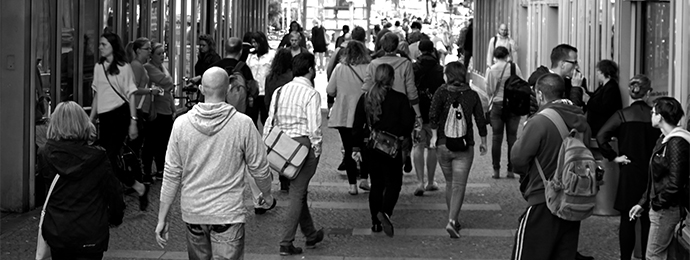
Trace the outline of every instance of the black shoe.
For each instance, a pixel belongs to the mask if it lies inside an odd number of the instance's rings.
[[[285,193],[289,192],[289,182],[281,182],[280,185],[280,192],[284,192]]]
[[[347,169],[344,159],[338,167],[337,170],[340,171],[345,171]]]
[[[394,235],[394,229],[389,217],[386,213],[380,212],[379,212],[377,216],[377,218],[381,221],[384,233],[388,236],[391,237],[395,236]]]
[[[292,245],[288,246],[280,246],[280,254],[281,256],[285,256],[292,255],[301,254],[303,250],[299,247],[295,247]]]
[[[260,215],[264,214],[269,210],[274,209],[277,204],[277,199],[274,198],[273,204],[267,209],[265,208],[255,208],[254,210],[256,215]]]
[[[150,174],[143,174],[142,179],[142,184],[148,185],[153,184],[153,176]]]
[[[405,160],[404,166],[403,168],[406,173],[410,173],[412,169],[412,167],[411,156],[407,156]]]
[[[139,196],[139,207],[140,211],[146,211],[148,207],[149,203],[148,197],[148,193],[150,189],[149,185],[145,185],[145,190],[143,194],[144,195]]]
[[[587,256],[583,255],[579,252],[577,252],[576,257],[575,259],[578,260],[594,260],[595,258],[591,256]]]
[[[321,229],[317,231],[316,232],[316,237],[312,240],[307,240],[305,244],[307,249],[312,249],[316,247],[316,244],[324,240],[324,231],[325,230]]]
[[[379,233],[383,231],[382,225],[380,223],[378,224],[373,224],[371,228],[372,232],[377,233]]]

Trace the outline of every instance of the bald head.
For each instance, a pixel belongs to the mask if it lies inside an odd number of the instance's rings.
[[[536,83],[536,87],[537,91],[542,93],[541,94],[546,102],[550,101],[563,98],[563,96],[565,89],[565,83],[563,79],[559,74],[549,73],[542,76],[538,79]]]
[[[224,100],[229,86],[229,80],[227,72],[223,69],[219,67],[211,67],[205,71],[202,77],[201,87],[202,94],[206,95],[206,101],[211,101],[211,103],[217,99]]]
[[[507,37],[509,33],[508,28],[506,24],[501,24],[498,29],[499,36],[500,35],[504,37]]]
[[[232,37],[227,40],[225,45],[226,55],[229,56],[237,57],[241,56],[242,46],[242,40],[236,37]]]

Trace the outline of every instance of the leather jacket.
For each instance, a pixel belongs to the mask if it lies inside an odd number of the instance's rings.
[[[670,138],[666,143],[662,142],[664,136],[661,136],[657,141],[650,161],[648,183],[647,188],[642,198],[638,204],[644,208],[650,207],[656,211],[676,206],[688,207],[688,180],[690,168],[689,164],[690,158],[690,144],[684,139],[680,137],[676,137]]]

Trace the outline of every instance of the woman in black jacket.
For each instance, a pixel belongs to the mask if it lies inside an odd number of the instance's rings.
[[[690,132],[677,125],[684,114],[681,104],[675,99],[671,97],[662,97],[655,100],[651,113],[651,122],[654,127],[661,129],[662,135],[658,138],[649,163],[649,173],[647,189],[637,205],[633,206],[629,213],[629,217],[633,219],[640,216],[644,209],[649,209],[650,226],[646,254],[646,259],[667,259],[668,248],[677,224],[681,221],[688,206],[688,180],[690,169]]]
[[[120,183],[114,174],[106,152],[102,147],[91,145],[96,135],[95,128],[82,108],[76,103],[69,101],[58,104],[53,114],[47,132],[48,142],[39,154],[39,163],[42,175],[50,184],[56,175],[60,176],[47,202],[42,230],[42,235],[51,249],[52,259],[102,259],[103,253],[108,247],[110,225],[118,226],[122,223],[125,208]]]
[[[392,86],[394,79],[394,70],[392,66],[387,64],[382,64],[375,68],[374,84],[370,91],[362,95],[357,104],[352,132],[354,142],[352,158],[358,161],[362,161],[360,152],[365,146],[362,141],[367,137],[368,129],[372,131],[369,142],[366,146],[366,162],[376,162],[368,164],[371,182],[369,198],[369,204],[372,222],[372,232],[379,232],[383,231],[389,236],[393,236],[394,232],[390,217],[397,202],[401,188],[403,176],[402,171],[402,158],[401,149],[403,137],[411,135],[415,121],[415,114],[405,94],[392,90]],[[397,152],[392,156],[374,147],[372,141],[376,135],[386,135],[397,140]]]
[[[203,34],[198,37],[198,44],[199,48],[198,59],[194,67],[195,76],[199,77],[213,64],[217,62],[221,59],[220,55],[216,52],[215,47],[215,41],[211,35]]]
[[[588,124],[589,124],[592,131],[592,136],[596,137],[600,129],[607,121],[607,120],[619,110],[623,108],[620,90],[619,91],[618,76],[618,67],[616,63],[610,60],[602,60],[597,63],[596,75],[601,86],[592,93],[588,93],[590,98],[586,105],[587,117]]]
[[[614,161],[620,165],[620,172],[614,208],[620,212],[624,212],[636,205],[646,188],[649,162],[656,139],[660,134],[660,130],[652,126],[650,115],[652,108],[647,103],[651,89],[651,81],[645,76],[640,74],[631,79],[629,93],[634,102],[628,107],[614,113],[601,128],[596,136],[602,155],[610,161]],[[636,221],[630,219],[625,214],[621,214],[619,229],[619,239],[621,259],[631,259],[635,245],[636,235],[635,229]],[[650,224],[648,214],[643,212],[639,218],[641,226],[641,251],[646,251],[647,238]],[[612,137],[618,137],[618,154],[609,143]]]

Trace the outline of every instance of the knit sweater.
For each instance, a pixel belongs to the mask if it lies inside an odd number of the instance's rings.
[[[196,105],[188,112],[175,120],[167,149],[163,182],[161,193],[161,203],[172,203],[179,188],[181,192],[180,202],[183,222],[194,224],[216,224],[245,223],[246,212],[243,201],[243,195],[246,172],[253,177],[263,194],[271,194],[271,178],[266,157],[267,152],[260,134],[249,117],[236,111],[231,105],[224,103],[201,103]]]

